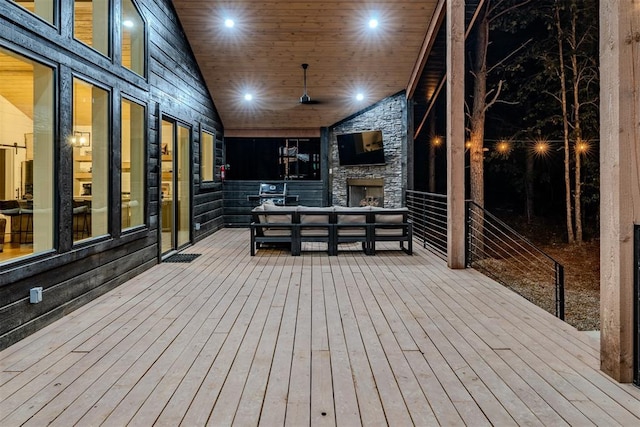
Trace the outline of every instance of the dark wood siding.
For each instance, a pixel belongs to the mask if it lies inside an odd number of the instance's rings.
[[[224,221],[227,225],[234,226],[248,226],[250,222],[250,212],[252,208],[256,206],[256,203],[248,200],[248,196],[258,194],[261,181],[241,181],[226,181],[224,184]],[[325,206],[327,198],[326,195],[326,189],[322,181],[286,181],[288,195],[298,195],[298,204],[308,206]],[[267,181],[272,183],[285,181]]]
[[[58,210],[57,244],[54,251],[18,260],[0,267],[0,350],[128,280],[158,262],[159,140],[160,114],[167,114],[191,127],[193,138],[193,224],[200,224],[199,230],[193,230],[193,240],[200,240],[223,226],[223,195],[221,182],[200,185],[199,176],[200,128],[216,134],[216,155],[222,155],[223,127],[170,0],[135,1],[148,26],[148,76],[144,79],[119,65],[117,36],[113,47],[114,61],[71,38],[73,2],[61,2],[60,18],[56,29],[9,2],[0,2],[0,46],[24,54],[53,65],[57,71],[56,134]],[[147,189],[147,226],[121,233],[118,220],[111,220],[111,236],[74,246],[72,241],[71,214],[72,153],[62,142],[71,132],[71,83],[74,75],[108,86],[112,95],[112,147],[120,147],[118,115],[121,94],[137,100],[147,107]],[[38,304],[29,304],[29,288],[43,286],[43,301]],[[119,185],[119,152],[112,157],[113,184],[115,194]],[[119,211],[118,197],[112,197],[112,218],[117,218]]]

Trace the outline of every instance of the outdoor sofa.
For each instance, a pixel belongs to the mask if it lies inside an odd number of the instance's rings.
[[[412,254],[412,224],[408,218],[408,208],[348,207],[333,206],[329,207],[309,207],[303,206],[293,207],[281,206],[265,203],[252,209],[252,221],[250,225],[251,245],[250,253],[252,257],[263,244],[282,245],[289,247],[293,256],[300,255],[303,242],[323,242],[327,244],[328,255],[337,255],[340,243],[360,243],[365,254],[374,255],[376,251],[376,243],[383,241],[399,241],[400,249],[408,254]]]

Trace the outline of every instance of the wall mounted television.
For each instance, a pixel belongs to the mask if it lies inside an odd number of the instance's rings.
[[[385,162],[382,131],[378,130],[366,131],[361,132],[336,135],[338,148],[339,162],[340,166],[371,165],[383,165]]]

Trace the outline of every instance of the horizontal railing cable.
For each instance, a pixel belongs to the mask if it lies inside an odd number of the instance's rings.
[[[564,320],[564,271],[563,266],[505,223],[483,208],[472,201],[467,201],[467,264],[511,288]]]
[[[492,237],[496,240],[504,243],[508,249],[510,249],[511,256],[515,258],[515,254],[520,255],[524,254],[533,257],[533,260],[541,262],[545,261],[541,256],[546,257],[546,254],[533,251],[529,248],[537,249],[532,244],[526,245],[521,244],[520,242],[502,230],[492,225],[491,223],[485,222],[484,233],[485,231],[485,237]],[[469,219],[472,224],[472,228],[477,229],[480,225],[475,216],[471,215]],[[551,264],[548,264],[550,271],[555,271]],[[500,255],[497,249],[494,254],[496,257]],[[518,252],[519,249],[523,252]]]
[[[446,259],[447,251],[447,200],[446,195],[413,191],[407,191],[407,206],[410,211],[410,218],[413,223],[414,236],[422,241],[423,247],[431,251],[442,259]]]
[[[484,274],[509,287],[564,320],[564,267],[538,248],[527,239],[498,218],[475,203],[467,201],[467,218],[466,263]],[[412,191],[407,191],[406,198],[414,231],[415,238],[421,240],[424,247],[443,259],[447,259],[448,220],[447,195]]]

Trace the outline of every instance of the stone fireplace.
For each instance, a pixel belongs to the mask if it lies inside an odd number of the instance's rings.
[[[407,186],[407,103],[405,94],[402,92],[384,99],[353,116],[335,125],[329,130],[329,156],[328,160],[329,172],[330,204],[341,206],[375,205],[387,208],[397,208],[405,205],[404,196]],[[357,165],[340,165],[340,161],[336,134],[382,130],[385,164]]]
[[[367,206],[384,207],[384,179],[370,178],[372,179],[347,179],[348,193],[348,206],[352,207],[357,206]]]

